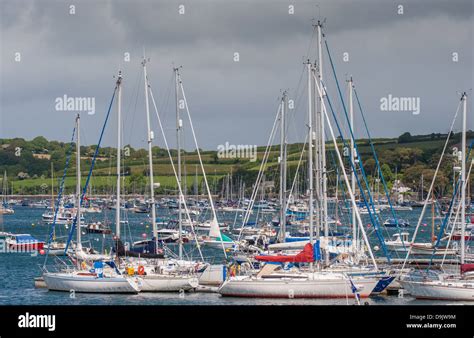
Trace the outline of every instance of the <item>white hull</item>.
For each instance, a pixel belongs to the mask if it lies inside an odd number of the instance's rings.
[[[304,279],[293,279],[253,278],[249,277],[241,278],[238,277],[229,279],[220,287],[218,292],[223,296],[259,298],[354,298],[355,296],[351,290],[351,285],[349,279],[337,278],[320,278],[312,279],[308,278]],[[379,280],[377,279],[363,278],[353,279],[354,283],[359,290],[360,297],[365,298],[369,296]]]
[[[209,240],[204,240],[202,244],[209,247],[220,249],[222,249],[223,246],[224,248],[225,249],[229,249],[233,247],[234,246],[234,242],[228,242]]]
[[[148,274],[148,275],[141,276],[142,280],[141,292],[174,292],[187,291],[198,287],[199,283],[197,278],[191,277],[186,275],[182,276],[176,275],[177,276],[169,275]]]
[[[67,256],[67,255],[64,250],[65,249],[49,249],[49,251],[48,252],[46,248],[45,250],[44,248],[45,252],[47,251],[49,256]],[[72,254],[72,251],[70,250],[67,251]]]
[[[54,291],[63,291],[70,292],[72,289],[74,292],[91,293],[139,293],[141,281],[135,278],[133,279],[121,276],[98,278],[94,276],[87,275],[85,276],[72,273],[44,273],[43,276],[45,282],[48,289]]]
[[[471,281],[447,281],[432,281],[426,282],[404,281],[400,281],[400,283],[406,291],[414,297],[418,299],[448,300],[453,301],[474,301],[474,283]]]
[[[453,249],[449,249],[441,248],[437,249],[434,253],[433,246],[429,243],[415,243],[412,247],[410,252],[414,255],[427,255],[431,256],[432,255],[436,256],[453,255],[457,254],[457,250]],[[392,251],[403,252],[407,252],[410,247],[410,243],[406,243],[404,247],[399,241],[385,241],[386,247]]]

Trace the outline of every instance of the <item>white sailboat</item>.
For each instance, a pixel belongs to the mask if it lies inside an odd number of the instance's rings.
[[[434,245],[429,242],[411,243],[408,232],[404,232],[400,233],[394,233],[392,240],[385,240],[385,244],[388,249],[399,252],[407,252],[411,246],[411,253],[415,255],[433,255],[437,256],[454,255],[457,253],[457,250],[453,248],[439,247],[434,252]]]
[[[74,292],[95,293],[139,293],[141,285],[140,279],[136,277],[130,277],[122,275],[116,267],[113,261],[106,262],[107,266],[101,261],[94,262],[93,269],[87,269],[87,265],[83,259],[84,264],[80,264],[81,259],[88,256],[83,250],[81,243],[81,233],[80,224],[76,223],[76,243],[74,250],[76,257],[76,267],[73,269],[68,269],[57,272],[50,272],[45,269],[46,261],[45,261],[43,277],[47,288],[51,291],[61,291],[70,292],[72,289]],[[80,147],[80,115],[78,114],[76,118],[76,128],[77,132],[76,147],[76,171],[77,175],[76,188],[76,222],[79,222],[81,218],[81,206],[82,202],[81,193]],[[116,91],[118,88],[119,103],[121,94],[120,86],[122,78],[120,72],[116,85]]]
[[[2,202],[0,205],[0,215],[7,215],[14,214],[14,209],[12,209],[8,204],[7,192],[8,194],[7,174],[5,170],[2,182]]]
[[[465,238],[461,235],[460,274],[455,275],[437,274],[437,278],[425,278],[418,280],[408,277],[400,281],[400,283],[406,291],[416,298],[423,299],[449,300],[454,301],[474,301],[474,282],[472,273],[468,272],[474,270],[474,264],[465,264]],[[461,169],[461,178],[460,182],[461,188],[461,199],[460,203],[461,221],[461,233],[465,232],[466,222],[465,214],[466,202],[466,134],[467,110],[467,96],[464,92],[461,98],[463,106],[462,129],[462,143],[461,158],[462,162]]]
[[[134,278],[126,277],[114,271],[100,275],[96,272],[83,271],[79,270],[72,270],[68,272],[52,272],[44,273],[43,276],[47,289],[53,291],[61,291],[70,292],[72,289],[74,292],[87,293],[138,293],[141,288],[141,280],[138,278]]]
[[[309,263],[309,269],[300,268],[293,271],[275,271],[276,265],[266,264],[256,275],[236,276],[228,278],[218,291],[222,296],[276,298],[343,298],[364,297],[368,297],[379,281],[377,277],[350,277],[344,272],[321,271],[318,263],[318,270],[314,266],[314,262],[320,260],[319,245],[319,225],[316,234],[318,239],[315,246],[313,237],[315,232],[313,219],[314,213],[313,192],[313,144],[315,140],[313,128],[313,85],[315,85],[315,90],[319,95],[321,106],[321,113],[320,120],[314,122],[320,125],[327,122],[334,144],[336,153],[342,170],[353,208],[364,239],[368,246],[368,240],[364,230],[353,192],[344,168],[344,164],[328,117],[323,98],[323,91],[321,78],[314,75],[315,70],[309,59],[306,64],[308,77],[308,148],[309,216],[310,238],[303,251],[295,256],[280,255],[268,257],[259,255],[255,259],[273,262],[294,262]],[[326,206],[321,202],[317,216],[324,224],[327,238],[327,221]],[[321,25],[318,21],[318,44],[321,51]],[[369,246],[369,250],[376,272],[377,265]],[[325,165],[322,161],[319,165],[321,170]],[[320,55],[320,71],[321,69],[321,53]],[[324,182],[324,177],[319,178]],[[321,187],[323,192],[325,187]]]
[[[127,261],[138,273],[142,281],[141,291],[148,292],[170,292],[187,291],[196,288],[199,284],[194,268],[198,266],[198,262],[190,261],[184,261],[182,258],[182,247],[183,243],[182,236],[183,232],[181,222],[179,225],[178,241],[179,245],[179,259],[157,259],[143,264],[139,259],[135,259],[129,258]],[[148,79],[146,67],[147,60],[145,57],[142,63],[144,72],[145,92],[145,102],[147,121],[148,147],[148,153],[150,176],[149,174],[150,184],[151,216],[153,232],[153,239],[157,244],[158,238],[158,233],[156,221],[156,213],[154,192],[152,150],[152,143],[154,135],[151,129],[149,105],[149,94],[156,110],[156,106]],[[178,101],[178,87],[180,83],[178,68],[175,69],[176,93],[176,101]],[[180,180],[178,178],[178,182],[180,197],[182,194]],[[179,116],[177,114],[178,126],[180,125]],[[181,221],[181,213],[179,213],[179,218]],[[120,218],[117,211],[117,219]],[[117,224],[121,224],[118,220]],[[120,200],[118,195],[117,200]]]

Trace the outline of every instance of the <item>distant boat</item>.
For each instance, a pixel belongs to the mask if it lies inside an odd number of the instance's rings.
[[[6,243],[11,250],[20,251],[39,251],[43,249],[45,243],[35,238],[29,234],[11,234],[6,237]]]
[[[209,232],[208,236],[201,236],[201,240],[204,245],[216,248],[225,249],[232,248],[235,244],[233,240],[229,237],[222,233],[218,224],[217,219],[213,219],[212,221],[209,221]]]
[[[68,254],[65,252],[66,246],[66,242],[61,242],[53,241],[48,244],[50,245],[46,244],[44,246],[44,250],[47,251],[48,255],[55,256],[65,256]],[[72,252],[72,250],[68,250],[68,252]]]
[[[104,224],[100,222],[97,222],[89,224],[86,227],[86,231],[87,233],[106,234],[111,234],[112,232],[111,228],[105,224]]]
[[[395,233],[392,240],[385,240],[385,244],[388,249],[399,252],[407,252],[411,246],[411,253],[415,255],[433,255],[438,256],[451,255],[455,255],[457,252],[457,250],[453,248],[440,247],[438,246],[435,251],[432,243],[414,243],[412,244],[408,238],[409,234],[408,232],[402,232],[401,234]]]
[[[397,220],[393,218],[388,218],[390,219],[384,220],[386,221],[382,224],[386,227],[398,227],[396,226],[402,227],[406,227],[410,226],[408,220],[400,219]]]
[[[393,205],[392,208],[393,210],[398,211],[411,211],[414,209],[411,206],[407,205]]]
[[[7,181],[7,174],[5,170],[2,184],[2,202],[0,206],[0,215],[5,215],[14,214],[14,210],[13,209],[9,207],[9,205],[7,201],[7,186],[8,188]]]

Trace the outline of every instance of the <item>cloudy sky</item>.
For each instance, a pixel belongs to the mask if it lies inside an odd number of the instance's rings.
[[[21,137],[30,139],[41,134],[49,139],[68,140],[72,131],[75,112],[55,110],[56,97],[95,97],[95,115],[82,114],[82,136],[84,144],[95,144],[114,88],[114,76],[120,68],[124,74],[123,101],[124,143],[145,147],[146,121],[141,60],[144,48],[149,59],[148,73],[170,143],[174,147],[174,101],[173,66],[183,66],[181,74],[200,147],[214,150],[220,144],[265,144],[272,126],[280,94],[286,88],[297,104],[290,117],[289,142],[304,140],[306,112],[306,80],[303,61],[316,58],[316,47],[311,20],[325,19],[324,29],[340,82],[344,86],[349,75],[353,77],[373,136],[397,136],[406,131],[416,134],[447,131],[462,91],[468,91],[470,113],[473,106],[473,0],[429,0],[397,1],[388,0],[330,1],[279,0],[253,1],[170,0],[166,1],[38,1],[0,0],[1,17],[0,104],[0,138]],[[380,99],[387,96],[420,98],[421,108],[418,116],[408,111],[380,111]],[[323,57],[324,74],[334,107],[342,114],[331,70],[326,53]],[[116,136],[116,119],[113,115],[103,142],[113,146]],[[186,147],[194,148],[186,120]],[[365,136],[358,114],[355,135]],[[152,117],[153,128],[158,136],[157,121]],[[234,62],[234,53],[239,53],[240,61]],[[289,14],[289,5],[294,5],[294,14]],[[344,52],[349,54],[349,62],[343,60]],[[179,5],[184,5],[184,14],[179,13]],[[123,58],[127,52],[130,56],[129,63]],[[399,4],[403,5],[403,14],[399,14]],[[155,144],[163,145],[160,136]],[[468,127],[474,129],[471,118]],[[452,57],[457,52],[457,63]],[[71,14],[71,4],[76,6]]]

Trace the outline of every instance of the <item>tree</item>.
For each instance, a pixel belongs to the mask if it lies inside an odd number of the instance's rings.
[[[408,132],[406,132],[404,133],[398,137],[398,143],[407,143],[411,141],[412,139],[412,137],[410,133]]]
[[[393,176],[392,172],[389,165],[386,163],[381,166],[381,170],[384,178],[387,182],[392,180]]]

